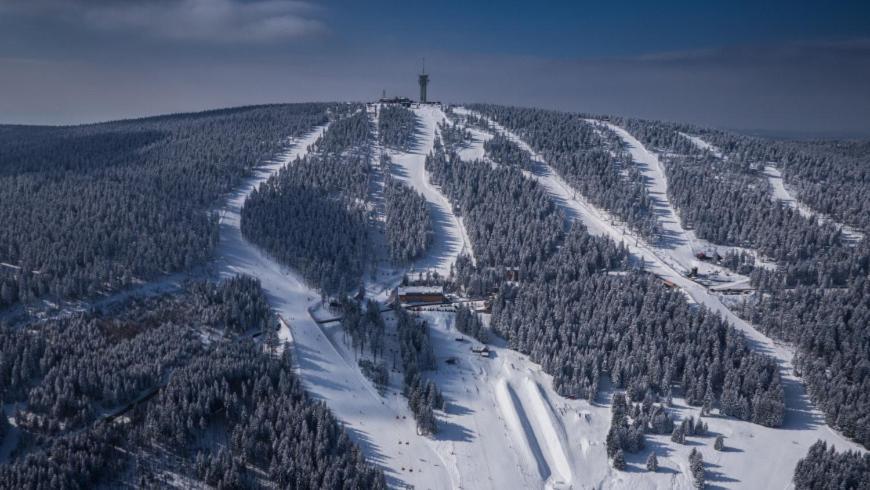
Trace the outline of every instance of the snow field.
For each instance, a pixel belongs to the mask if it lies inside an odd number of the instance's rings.
[[[509,349],[497,338],[490,344],[491,356],[485,359],[469,350],[477,342],[453,329],[453,313],[421,312],[421,316],[428,321],[439,368],[428,375],[442,390],[450,405],[446,414],[439,418],[439,433],[434,436],[437,441],[443,441],[456,456],[457,468],[463,488],[575,488],[589,487],[586,478],[593,477],[603,480],[610,471],[602,445],[609,423],[609,410],[605,407],[593,407],[584,401],[564,399],[552,390],[552,378],[526,356]],[[452,366],[443,362],[450,358],[457,360]],[[577,473],[585,478],[578,482],[573,479]]]

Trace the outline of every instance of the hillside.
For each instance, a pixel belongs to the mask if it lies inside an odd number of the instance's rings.
[[[0,126],[0,397],[0,488],[131,486],[247,488],[697,488],[816,488],[831,480],[843,488],[862,488],[870,478],[870,344],[870,181],[865,144],[773,141],[684,124],[483,104],[309,104],[250,107],[74,127]]]

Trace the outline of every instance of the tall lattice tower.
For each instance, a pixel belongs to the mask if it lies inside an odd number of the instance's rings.
[[[425,73],[425,59],[423,59],[422,71],[418,78],[418,81],[420,89],[420,103],[427,103],[427,87],[429,80],[429,75]]]

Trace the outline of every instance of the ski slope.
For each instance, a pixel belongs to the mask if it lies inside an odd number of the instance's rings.
[[[861,231],[837,221],[827,215],[815,211],[809,206],[797,199],[785,185],[781,171],[772,165],[765,165],[763,173],[771,189],[771,198],[782,203],[791,208],[796,210],[803,216],[807,218],[816,218],[822,223],[831,223],[841,230],[846,240],[853,243],[863,239],[864,235]],[[726,158],[719,149],[699,137],[684,133],[680,133],[700,149],[709,150],[718,158],[722,159]]]
[[[417,140],[417,147],[409,152],[386,150],[393,161],[392,175],[413,188],[424,196],[428,203],[435,238],[425,256],[413,262],[410,272],[435,271],[446,277],[460,254],[467,254],[473,257],[470,241],[461,219],[454,214],[450,203],[437,186],[431,183],[425,168],[425,159],[432,152],[437,135],[437,124],[445,119],[445,115],[439,107],[432,105],[423,105],[413,109],[421,124]]]
[[[719,148],[707,142],[701,138],[696,136],[691,135],[686,133],[680,132],[679,134],[691,141],[695,146],[704,151],[709,151],[715,156],[720,159],[723,159],[723,154]]]
[[[731,452],[711,454],[716,451],[702,451],[707,462],[720,461],[723,475],[716,484],[725,488],[788,488],[797,461],[805,456],[809,446],[820,439],[834,445],[840,450],[851,449],[864,451],[860,446],[846,439],[826,425],[822,413],[813,407],[800,380],[793,373],[793,348],[772,340],[738,317],[722,302],[721,297],[683,275],[680,269],[680,257],[662,257],[662,252],[669,250],[654,247],[621,226],[615,224],[616,220],[607,212],[591,204],[578,194],[537,154],[520,138],[491,121],[496,129],[504,133],[533,155],[540,165],[530,176],[542,184],[570,218],[581,220],[591,234],[607,236],[618,242],[623,242],[635,258],[644,260],[646,270],[677,285],[692,302],[703,305],[718,313],[733,326],[744,333],[752,348],[772,356],[779,364],[785,395],[786,410],[784,425],[778,429],[771,429],[725,417],[708,419],[712,431],[726,435],[729,444],[736,449]],[[631,473],[617,473],[612,480],[598,482],[607,487],[632,486],[653,477],[660,483],[652,486],[691,486],[690,480],[678,484],[679,477],[666,483],[658,480],[659,475],[646,475],[633,478]],[[668,459],[673,454],[673,465],[687,468],[687,459],[690,446],[675,446],[662,438],[661,445]],[[766,461],[765,467],[756,467],[754,461]],[[685,407],[683,412],[690,414],[694,409]],[[637,455],[632,455],[629,461],[634,461]]]
[[[381,466],[392,486],[413,485],[417,488],[453,488],[449,472],[426,438],[419,437],[405,400],[400,397],[380,397],[355,364],[343,356],[333,337],[312,319],[309,310],[318,306],[320,295],[306,285],[300,275],[276,262],[242,237],[239,227],[241,206],[252,190],[284,165],[307,153],[308,148],[326,128],[322,127],[298,141],[282,157],[262,167],[248,183],[231,197],[222,215],[220,226],[220,240],[216,253],[216,271],[222,277],[243,273],[259,278],[270,303],[286,322],[279,336],[292,345],[295,363],[306,388],[315,398],[323,400],[343,424],[351,437],[363,450],[371,463]],[[397,441],[409,442],[400,446]]]
[[[492,134],[473,127],[467,127],[472,136],[472,139],[470,143],[460,148],[457,152],[461,160],[466,161],[482,160],[486,161],[487,159],[484,147],[484,143],[492,138]]]
[[[684,228],[677,212],[670,202],[667,192],[668,187],[666,173],[662,163],[656,154],[650,151],[627,131],[613,123],[589,120],[590,123],[602,126],[615,133],[627,146],[632,160],[646,180],[647,191],[653,203],[655,215],[662,230],[661,236],[652,245],[663,252],[658,255],[664,260],[674,259],[680,268],[687,271],[697,266],[699,274],[724,279],[728,282],[745,282],[747,278],[707,261],[697,260],[696,253],[706,251],[709,256],[711,251],[717,251],[722,255],[728,251],[747,252],[759,259],[758,255],[755,251],[739,247],[715,245],[698,237],[693,230]],[[761,266],[765,261],[759,260]],[[766,266],[772,267],[771,263]]]
[[[822,223],[831,223],[838,227],[842,232],[843,236],[850,242],[856,242],[864,239],[864,234],[858,230],[847,225],[838,222],[829,216],[815,211],[804,203],[798,200],[786,187],[780,170],[775,167],[769,165],[765,167],[764,174],[770,185],[772,193],[772,198],[783,203],[787,206],[796,210],[803,216],[809,218],[816,218]]]
[[[389,246],[387,242],[385,226],[386,220],[384,191],[385,185],[385,177],[389,169],[384,167],[381,156],[385,151],[380,145],[379,126],[380,108],[377,104],[367,108],[368,116],[373,129],[373,135],[370,153],[372,173],[369,180],[368,199],[370,233],[369,238],[372,244],[372,252],[370,269],[363,278],[366,297],[382,301],[386,300],[393,288],[400,284],[408,268],[396,264],[391,260]]]
[[[535,363],[496,340],[491,357],[484,358],[469,351],[474,341],[452,329],[453,313],[431,311],[418,313],[428,324],[439,368],[425,375],[437,382],[449,404],[445,413],[437,412],[439,432],[431,437],[419,436],[405,399],[400,395],[401,373],[391,372],[388,390],[383,397],[357,369],[357,355],[344,340],[340,324],[318,325],[313,317],[328,314],[320,309],[319,294],[307,287],[301,277],[277,263],[242,238],[239,228],[239,210],[252,189],[283,165],[304,154],[324,128],[298,141],[282,158],[263,167],[247,185],[232,197],[222,215],[217,270],[221,276],[245,273],[259,278],[269,299],[283,320],[280,337],[292,346],[299,374],[309,392],[329,406],[372,463],[382,467],[392,487],[525,489],[544,488],[691,488],[687,457],[692,447],[700,447],[707,462],[709,483],[725,488],[788,488],[794,466],[816,439],[826,439],[842,450],[858,448],[826,427],[820,414],[810,406],[799,382],[788,375],[792,351],[769,340],[730,312],[713,293],[683,276],[641,239],[626,234],[607,213],[590,205],[570,189],[542,160],[539,171],[528,175],[541,183],[572,218],[582,220],[592,232],[625,241],[633,255],[644,258],[649,270],[678,284],[691,299],[721,312],[736,327],[744,331],[755,347],[774,355],[782,363],[788,409],[785,429],[770,429],[724,417],[708,417],[711,432],[724,434],[732,450],[720,453],[712,450],[713,437],[698,439],[683,447],[669,442],[667,436],[650,436],[647,450],[627,457],[630,471],[618,472],[609,466],[604,446],[610,418],[608,389],[603,390],[599,404],[561,398],[552,388],[552,379]],[[437,136],[436,122],[445,116],[434,106],[415,109],[423,124],[420,147],[412,153],[395,152],[393,173],[424,194],[433,208],[444,213],[436,228],[436,245],[416,264],[428,264],[443,272],[461,251],[472,252],[459,220],[452,214],[450,203],[428,180],[423,163]],[[656,450],[662,470],[654,475],[640,470],[650,450]],[[395,348],[395,323],[387,313],[387,348]],[[674,413],[687,416],[698,412],[677,399]],[[760,459],[769,462],[761,468],[752,463]]]
[[[490,346],[492,352],[489,357],[482,357],[469,351],[477,342],[453,329],[454,314],[438,312],[424,312],[420,315],[429,322],[433,348],[440,363],[437,371],[428,374],[442,390],[449,403],[449,408],[439,421],[439,433],[434,437],[454,464],[462,488],[489,489],[586,488],[596,480],[605,481],[611,473],[603,446],[609,423],[609,408],[602,406],[591,406],[585,401],[563,399],[552,390],[552,378],[526,356],[509,349],[498,338]],[[457,361],[451,365],[444,361],[451,358]]]

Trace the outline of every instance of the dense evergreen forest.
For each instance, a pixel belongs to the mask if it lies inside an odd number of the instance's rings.
[[[423,255],[427,250],[432,239],[432,226],[427,203],[424,197],[414,190],[392,177],[392,163],[389,155],[385,151],[381,156],[381,168],[384,174],[384,187],[383,191],[385,214],[385,232],[391,258],[397,263],[405,263]],[[416,143],[417,133],[420,124],[416,115],[408,109],[393,104],[380,107],[378,117],[379,133],[381,145],[409,152]]]
[[[870,205],[866,197],[866,189],[870,182],[870,170],[866,164],[870,154],[870,145],[866,141],[828,140],[814,141],[779,141],[756,138],[711,129],[686,127],[687,132],[699,135],[706,141],[716,146],[728,159],[742,162],[773,163],[781,169],[786,182],[795,192],[798,198],[815,210],[833,217],[838,221],[865,230],[870,229]]]
[[[620,140],[614,135],[606,131],[602,131],[575,114],[544,110],[477,104],[472,104],[470,108],[494,120],[520,137],[551,166],[580,194],[596,205],[612,212],[644,236],[652,236],[659,230],[642,176],[636,168],[629,164],[630,158],[622,149]],[[493,160],[509,162],[519,157],[516,164],[521,166],[530,158],[514,150],[505,152],[498,149],[493,155]]]
[[[433,230],[427,202],[423,196],[408,186],[393,178],[390,172],[386,172],[386,180],[384,188],[385,216],[385,230],[390,253],[393,260],[400,263],[407,262],[423,255],[427,250],[432,240]],[[387,156],[385,166],[390,164]]]
[[[868,337],[868,275],[870,271],[870,246],[866,240],[850,244],[835,225],[804,217],[797,211],[775,201],[762,171],[770,163],[782,168],[787,183],[797,190],[798,198],[825,213],[861,229],[867,226],[864,209],[870,204],[866,162],[867,146],[859,143],[777,142],[669,123],[612,118],[661,157],[669,182],[668,193],[684,225],[714,243],[754,248],[779,265],[775,271],[752,267],[753,261],[746,257],[729,257],[723,264],[752,274],[752,282],[764,293],[740,308],[740,313],[769,335],[795,343],[799,350],[794,363],[802,374],[814,401],[824,410],[828,423],[866,445],[870,444],[869,382],[863,368],[870,359],[870,347],[862,340]],[[625,207],[597,198],[595,188],[580,187],[564,159],[583,159],[584,145],[575,142],[584,131],[563,129],[583,127],[585,116],[530,109],[505,108],[482,105],[473,108],[491,117],[523,137],[587,198],[624,218]],[[612,150],[610,169],[632,167],[633,163],[614,134],[600,127],[590,130],[601,139],[592,148]],[[685,134],[700,135],[722,154],[699,149]],[[552,321],[564,322],[564,315]],[[830,174],[831,188],[825,185]]]
[[[372,127],[365,111],[357,110],[352,114],[336,120],[316,143],[313,152],[281,169],[278,173],[255,189],[246,201],[241,213],[241,229],[246,238],[266,250],[278,260],[295,268],[311,283],[327,293],[347,292],[360,284],[370,247],[367,227],[368,219],[365,203],[372,170],[371,165]]]
[[[762,171],[765,165],[773,164],[784,169],[795,188],[805,190],[798,195],[822,206],[832,216],[843,216],[870,203],[870,181],[857,168],[856,162],[863,154],[860,145],[848,144],[841,150],[834,144],[772,142],[726,133],[650,121],[622,120],[621,124],[662,157],[669,180],[669,193],[685,224],[693,224],[698,234],[716,243],[737,244],[754,247],[775,260],[778,266],[774,271],[758,269],[751,274],[752,280],[762,293],[738,311],[768,335],[791,342],[797,347],[795,366],[805,382],[814,402],[824,411],[828,424],[870,448],[870,380],[865,371],[870,358],[870,346],[864,341],[870,333],[870,244],[866,239],[849,244],[835,225],[802,216],[798,211],[774,201]],[[683,133],[700,134],[722,154],[697,149]],[[821,198],[812,194],[819,189],[822,174],[831,171],[831,187],[821,194],[838,197]],[[857,188],[865,191],[857,203],[842,204],[858,197]],[[863,218],[853,218],[848,222],[866,227]]]
[[[562,215],[536,182],[525,178],[515,165],[493,167],[485,162],[463,162],[439,146],[426,163],[434,182],[439,184],[462,216],[472,241],[479,270],[474,270],[466,260],[457,265],[459,281],[467,288],[499,278],[486,272],[519,266],[519,286],[501,284],[493,309],[492,326],[516,350],[528,354],[554,376],[556,390],[567,396],[595,399],[601,376],[608,374],[617,387],[625,387],[632,400],[643,400],[648,394],[668,398],[676,387],[693,405],[716,404],[722,413],[769,426],[780,426],[783,415],[783,394],[776,363],[768,357],[751,352],[743,336],[707,310],[690,307],[681,294],[663,287],[655,277],[627,269],[628,251],[607,239],[590,236],[578,222],[567,229]],[[625,274],[607,274],[621,269]]]
[[[810,448],[808,455],[797,464],[793,480],[796,490],[822,490],[855,489],[867,488],[870,483],[870,453],[862,453],[850,451],[838,454],[833,446],[829,448],[826,443],[819,441]]]
[[[786,279],[789,283],[820,284],[821,279],[842,283],[843,277],[821,277],[814,264],[824,257],[843,259],[849,252],[844,245],[840,231],[834,225],[821,223],[803,216],[798,211],[773,200],[766,180],[761,171],[769,160],[752,158],[750,153],[734,153],[723,159],[710,152],[700,150],[684,136],[676,125],[646,121],[619,119],[615,120],[646,146],[660,155],[668,180],[668,194],[684,226],[694,229],[698,236],[717,244],[742,246],[757,250],[764,256],[792,268]]]
[[[248,107],[72,127],[0,126],[0,310],[39,298],[86,298],[199,265],[210,258],[218,238],[217,204],[260,164],[279,154],[288,141],[330,121],[330,126],[306,157],[295,160],[253,191],[240,213],[243,235],[330,296],[358,290],[372,254],[373,189],[379,181],[372,158],[381,157],[386,241],[392,261],[402,265],[424,255],[434,237],[425,197],[391,176],[389,156],[373,154],[376,133],[382,146],[400,152],[413,150],[420,122],[411,110],[382,106],[376,125],[360,104],[293,104]],[[468,107],[484,116],[449,114],[425,167],[465,225],[477,260],[459,256],[450,286],[476,298],[495,292],[490,328],[464,306],[457,310],[455,328],[486,343],[492,331],[544,368],[561,395],[596,401],[604,376],[626,393],[615,398],[607,451],[617,468],[645,444],[645,434],[669,434],[676,443],[707,432],[701,420],[674,424],[668,412],[671,397],[683,396],[689,405],[770,427],[781,426],[785,409],[778,367],[770,357],[751,351],[744,336],[715,313],[691,303],[634,262],[623,245],[589,234],[581,223],[568,220],[542,186],[526,174],[537,169],[534,157],[488,122],[490,118],[520,136],[580,194],[652,240],[661,234],[642,175],[617,134],[579,114],[479,104]],[[126,300],[119,306],[12,328],[0,323],[0,400],[10,409],[15,425],[0,416],[0,443],[14,448],[0,468],[0,488],[89,488],[133,482],[142,487],[164,487],[167,472],[217,488],[384,488],[384,475],[369,466],[325,405],[308,397],[275,333],[278,324],[255,278],[237,277],[220,283],[190,282],[179,295]],[[714,244],[747,247],[776,264],[776,269],[758,268],[748,256],[728,256],[721,264],[749,275],[757,292],[731,307],[767,335],[795,345],[794,367],[830,426],[870,448],[870,240],[847,238],[835,223],[805,216],[773,199],[763,167],[779,167],[789,188],[808,206],[870,235],[870,145],[861,142],[773,141],[685,125],[614,117],[605,119],[623,127],[661,158],[668,181],[668,195],[684,226]],[[422,435],[439,431],[435,411],[445,409],[445,398],[424,372],[436,366],[427,324],[399,309],[395,316],[404,393]],[[373,355],[358,364],[383,394],[390,377],[384,358],[386,327],[377,303],[342,299],[343,329],[353,348]],[[795,469],[796,488],[858,488],[870,478],[870,456],[838,452],[819,441]],[[455,151],[472,141],[471,125],[494,133],[484,144],[485,161],[462,162]],[[689,458],[693,479],[703,486],[703,462],[698,451]],[[686,135],[699,135],[717,151],[700,150]],[[646,467],[657,468],[654,452]]]
[[[411,150],[416,141],[416,132],[419,126],[419,122],[413,112],[406,108],[396,105],[384,105],[379,109],[378,122],[378,131],[382,145],[390,148],[407,151]]]
[[[163,486],[167,471],[219,488],[385,488],[383,475],[366,464],[362,456],[323,404],[309,399],[295,374],[289,354],[272,339],[277,323],[256,280],[237,278],[217,284],[196,283],[179,295],[136,300],[110,312],[94,312],[23,329],[0,329],[0,383],[3,403],[27,402],[14,415],[17,429],[0,431],[14,448],[10,459],[0,466],[0,488],[90,488],[124,483],[147,487]],[[241,333],[263,331],[266,340],[260,345]]]
[[[521,149],[518,144],[511,140],[502,133],[498,133],[484,143],[484,149],[486,153],[493,161],[507,165],[515,165],[524,170],[532,170],[533,162],[531,156],[528,152]]]
[[[0,126],[0,276],[0,307],[49,295],[58,298],[81,298],[127,286],[137,280],[152,278],[159,274],[187,269],[209,258],[217,239],[217,216],[212,211],[226,193],[235,188],[256,166],[273,157],[285,146],[287,138],[301,135],[327,120],[331,104],[290,104],[239,108],[70,127]]]

